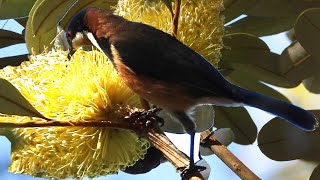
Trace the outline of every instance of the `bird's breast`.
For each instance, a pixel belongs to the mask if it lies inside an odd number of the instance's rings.
[[[127,86],[133,90],[136,93],[151,103],[165,109],[174,111],[179,110],[183,110],[183,111],[191,109],[195,104],[196,100],[186,94],[182,88],[176,85],[166,84],[168,83],[163,82],[147,77],[140,76],[136,74],[131,70],[122,65],[117,65],[118,72],[120,76]]]
[[[114,64],[119,75],[126,85],[136,93],[151,103],[165,109],[174,111],[179,110],[183,110],[183,111],[191,109],[196,103],[196,99],[193,98],[187,95],[183,88],[178,85],[171,84],[152,78],[137,74],[129,67],[124,64],[119,53],[117,52],[115,48],[111,46],[111,50]]]

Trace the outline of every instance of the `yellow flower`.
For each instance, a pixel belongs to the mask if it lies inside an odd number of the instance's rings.
[[[214,65],[217,65],[221,56],[220,50],[223,46],[222,43],[222,39],[224,31],[224,23],[223,18],[220,14],[223,8],[223,0],[182,0],[179,21],[177,38],[182,42],[203,56]],[[119,0],[118,5],[115,11],[117,14],[131,21],[140,22],[150,25],[170,34],[172,31],[172,18],[170,12],[162,0]]]
[[[111,63],[102,53],[95,51],[87,52],[80,50],[75,53],[69,62],[66,53],[61,51],[38,55],[30,57],[30,61],[22,63],[19,67],[7,67],[0,71],[0,77],[5,78],[18,88],[21,92],[40,113],[49,118],[59,121],[93,121],[110,120],[114,121],[121,120],[137,108],[141,108],[139,99],[119,78]],[[12,161],[8,171],[27,174],[34,176],[59,179],[70,177],[75,178],[92,177],[115,173],[119,170],[131,165],[144,156],[149,145],[148,141],[127,130],[92,127],[50,127],[46,128],[19,128],[13,129],[11,138],[13,142],[11,157]],[[27,117],[7,116],[1,115],[0,121],[20,122],[39,121],[42,119]]]

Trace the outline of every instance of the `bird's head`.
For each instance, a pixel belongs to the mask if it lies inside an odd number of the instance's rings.
[[[99,28],[97,22],[99,22],[99,19],[105,19],[104,15],[105,13],[106,12],[101,9],[97,8],[89,8],[81,11],[76,14],[71,20],[67,28],[66,32],[66,36],[69,44],[73,51],[83,46],[93,45],[99,49],[100,51],[101,49],[96,40],[95,34],[98,28]]]

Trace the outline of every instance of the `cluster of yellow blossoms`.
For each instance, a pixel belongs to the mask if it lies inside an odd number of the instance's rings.
[[[59,121],[96,121],[107,120],[118,121],[129,115],[134,109],[141,108],[139,97],[130,90],[119,78],[111,63],[102,53],[95,51],[84,51],[80,50],[75,53],[69,61],[66,52],[58,51],[52,51],[42,54],[30,56],[29,60],[16,67],[6,67],[0,71],[0,77],[5,79],[12,83],[37,110],[46,117]],[[30,128],[0,129],[0,134],[6,134],[12,143],[11,164],[9,168],[11,172],[28,174],[33,176],[59,179],[70,177],[74,178],[93,177],[114,173],[131,165],[143,157],[150,143],[128,130],[93,127],[47,127],[45,128]],[[220,12],[223,8],[222,0],[215,1],[209,0],[182,0],[177,38],[185,44],[202,55],[214,65],[218,63],[222,46],[223,22]],[[129,20],[145,23],[155,27],[168,33],[172,33],[172,15],[162,0],[119,0],[115,12]],[[23,117],[7,115],[0,115],[0,122],[22,122],[39,121],[42,119],[31,117]]]

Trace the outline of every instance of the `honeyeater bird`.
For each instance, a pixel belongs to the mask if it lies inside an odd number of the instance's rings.
[[[72,19],[68,26],[66,33],[69,42],[74,49],[86,44],[92,44],[102,51],[112,62],[119,75],[128,87],[129,87],[136,93],[151,103],[169,112],[180,121],[185,130],[191,137],[190,160],[190,165],[189,169],[195,169],[193,158],[194,138],[196,126],[191,114],[194,107],[203,104],[209,104],[221,106],[250,106],[263,110],[279,117],[305,130],[310,131],[315,129],[318,125],[317,118],[311,113],[301,108],[286,102],[254,92],[244,89],[233,84],[227,80],[203,57],[170,35],[151,26],[141,23],[129,21],[108,11],[97,8],[88,8],[77,13]]]

